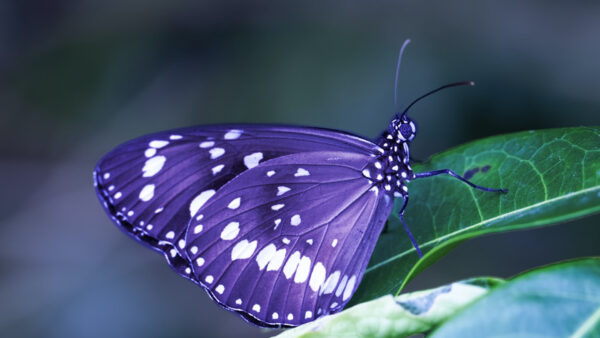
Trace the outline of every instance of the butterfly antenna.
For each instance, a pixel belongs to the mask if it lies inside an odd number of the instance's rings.
[[[398,58],[395,76],[394,97],[394,104],[396,108],[397,106],[398,86],[399,71],[403,54],[406,47],[411,41],[410,39],[406,39],[403,44],[400,50]]]
[[[422,99],[430,95],[447,88],[459,86],[473,86],[476,84],[472,81],[461,81],[463,82],[458,82],[445,85],[435,89],[421,96],[416,99],[406,107],[401,115],[402,119],[403,118],[411,107]]]

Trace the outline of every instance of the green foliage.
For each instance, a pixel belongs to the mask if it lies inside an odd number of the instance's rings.
[[[506,282],[492,278],[480,278],[454,283],[438,288],[401,295],[394,298],[390,295],[357,305],[334,315],[323,317],[315,321],[282,333],[279,338],[301,337],[306,338],[329,337],[401,337],[413,334],[433,332],[432,337],[600,337],[600,258],[588,258],[553,265],[533,270]]]
[[[368,301],[387,294],[397,294],[407,282],[423,269],[433,263],[462,241],[479,235],[517,229],[524,229],[553,224],[600,211],[600,129],[593,127],[580,127],[523,132],[492,137],[472,142],[434,156],[426,163],[414,166],[416,172],[449,168],[460,174],[477,169],[471,180],[482,186],[509,189],[507,194],[478,191],[453,178],[440,176],[416,180],[409,184],[410,201],[405,218],[425,256],[420,260],[394,212],[390,219],[390,231],[381,235],[374,253],[360,286],[350,304]]]
[[[429,290],[420,291],[395,297],[389,295],[357,305],[334,315],[322,317],[317,320],[284,332],[277,337],[281,338],[299,337],[308,338],[328,337],[332,336],[343,337],[397,337],[430,331],[459,310],[484,295],[493,287],[500,284],[502,280],[491,278],[480,278],[459,282]]]
[[[495,289],[462,311],[434,332],[433,337],[559,337],[600,337],[600,259],[594,258],[574,261],[555,265],[539,269],[526,273]]]

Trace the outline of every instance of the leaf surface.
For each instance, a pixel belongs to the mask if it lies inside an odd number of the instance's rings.
[[[433,337],[600,337],[600,258],[589,258],[558,264],[528,272],[497,288],[464,309],[434,332]]]

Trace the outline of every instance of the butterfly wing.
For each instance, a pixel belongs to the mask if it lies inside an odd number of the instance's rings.
[[[198,210],[200,220],[192,222],[188,228],[186,239],[186,254],[193,263],[193,277],[220,304],[230,310],[236,311],[249,321],[264,326],[294,326],[313,320],[319,316],[341,310],[350,298],[361,279],[376,242],[393,204],[392,198],[361,173],[373,160],[373,156],[347,152],[320,151],[316,152],[293,154],[266,161],[236,177],[221,188],[218,193]]]
[[[321,150],[345,151],[367,155],[381,150],[378,146],[357,136],[327,129],[278,126],[216,125],[187,128],[158,133],[141,137],[121,145],[109,153],[98,163],[94,173],[94,181],[98,197],[109,215],[124,232],[146,245],[164,254],[171,266],[179,273],[190,278],[191,264],[181,250],[185,241],[184,235],[190,222],[200,207],[225,184],[243,172],[265,161],[286,155]]]

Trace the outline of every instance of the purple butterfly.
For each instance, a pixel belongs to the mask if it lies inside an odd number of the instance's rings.
[[[174,270],[202,287],[218,304],[257,325],[270,327],[295,326],[341,310],[350,299],[360,282],[379,235],[392,209],[394,197],[404,200],[399,216],[419,256],[421,252],[402,217],[408,201],[407,183],[411,180],[447,173],[478,189],[489,191],[504,191],[479,187],[448,169],[419,173],[414,173],[409,163],[409,146],[416,133],[415,124],[406,115],[407,109],[423,97],[447,87],[465,84],[457,83],[439,88],[415,100],[403,113],[395,115],[388,127],[375,142],[344,132],[319,128],[266,125],[220,125],[195,127],[162,132],[138,138],[121,145],[106,155],[98,164],[94,172],[94,180],[98,196],[105,209],[121,230],[138,241],[163,254]]]

